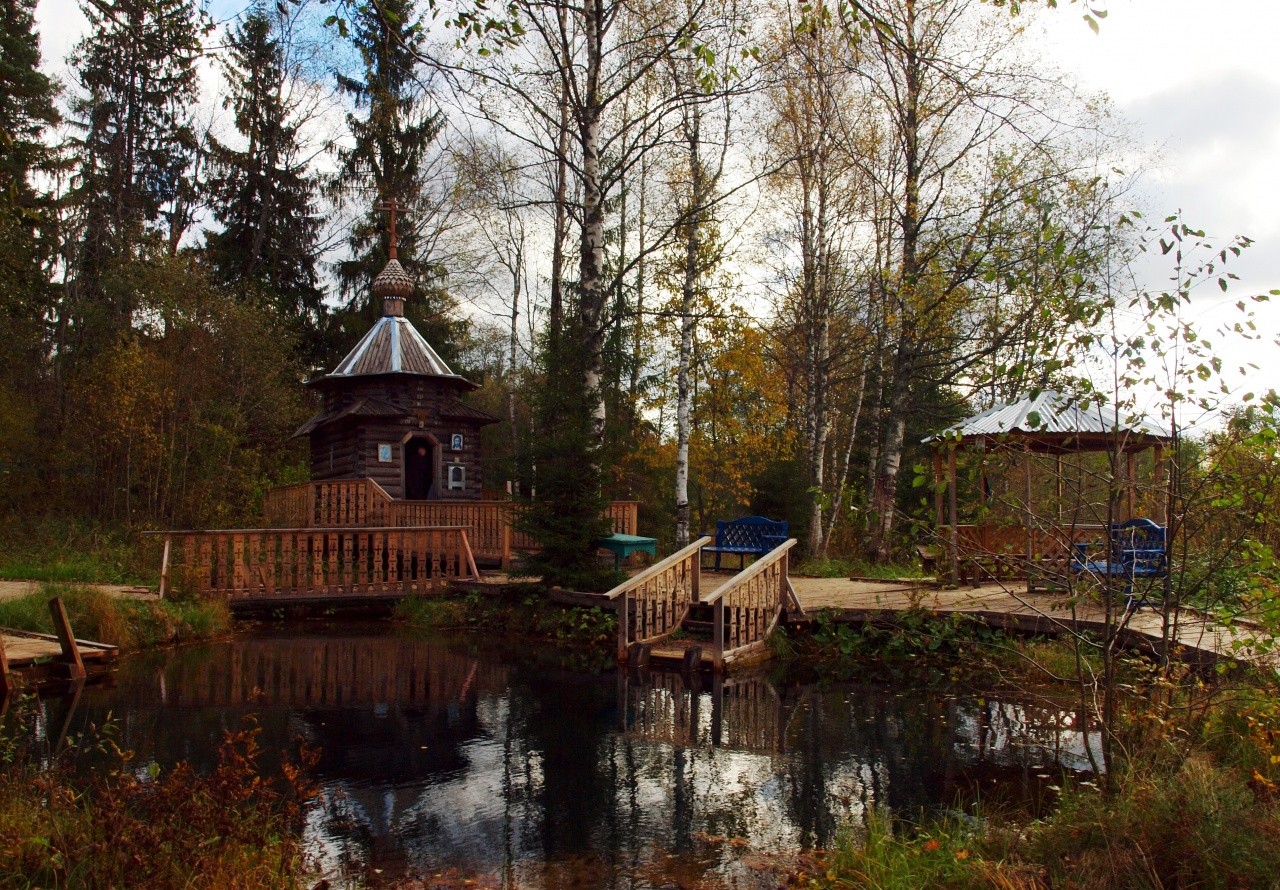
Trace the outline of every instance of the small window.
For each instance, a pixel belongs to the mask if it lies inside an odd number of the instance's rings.
[[[465,466],[458,464],[452,464],[448,466],[447,488],[451,491],[460,491],[465,489]]]

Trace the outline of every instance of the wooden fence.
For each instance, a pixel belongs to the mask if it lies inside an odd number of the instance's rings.
[[[626,660],[630,645],[650,643],[678,629],[688,612],[690,604],[700,601],[701,549],[713,541],[712,537],[703,537],[619,585],[605,595],[606,599],[615,603],[618,619],[617,651],[620,660]]]
[[[224,597],[233,601],[398,595],[424,593],[454,578],[478,577],[465,527],[411,528],[358,528],[280,529],[163,532],[168,561],[162,569],[162,585],[171,578],[186,591]]]
[[[702,602],[713,606],[713,640],[714,666],[718,672],[730,662],[764,650],[768,636],[781,618],[789,598],[794,599],[789,578],[789,551],[798,542],[793,538],[780,545],[723,584]]]
[[[962,525],[955,527],[957,568],[956,578],[977,583],[992,580],[1026,579],[1032,587],[1065,585],[1072,544],[1106,539],[1105,525],[1081,524],[1059,528],[1047,527],[1029,529],[1020,525]],[[951,526],[945,526],[939,530],[944,542],[950,542]]]
[[[269,490],[264,501],[264,523],[269,528],[386,527],[415,527],[460,526],[467,528],[473,553],[485,559],[497,559],[504,567],[510,564],[513,552],[536,550],[536,543],[516,527],[518,516],[528,506],[522,502],[499,500],[451,501],[394,500],[372,479],[349,479],[303,483]],[[605,511],[614,532],[635,535],[638,527],[638,504],[634,501],[612,501]]]

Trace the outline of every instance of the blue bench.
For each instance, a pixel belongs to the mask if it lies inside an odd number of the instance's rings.
[[[715,569],[719,571],[722,554],[735,554],[740,556],[740,570],[745,564],[745,556],[750,555],[761,557],[788,540],[788,523],[784,521],[775,521],[757,515],[728,521],[718,519],[716,525],[715,545],[702,548],[704,552],[715,553]]]
[[[1134,606],[1133,585],[1139,579],[1164,578],[1168,572],[1167,547],[1167,529],[1148,519],[1132,519],[1111,525],[1108,542],[1076,543],[1070,568],[1078,574],[1123,579],[1127,606]],[[1136,601],[1139,605],[1146,600],[1144,596]]]

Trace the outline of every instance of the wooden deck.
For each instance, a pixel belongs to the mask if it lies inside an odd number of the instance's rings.
[[[1104,611],[1099,605],[1078,604],[1073,615],[1064,594],[1028,593],[1021,584],[994,584],[954,590],[931,589],[915,582],[890,582],[792,577],[791,581],[806,618],[811,619],[821,610],[830,610],[837,621],[856,623],[887,619],[893,614],[914,608],[973,616],[990,626],[1018,631],[1058,635],[1074,631],[1099,631],[1104,628]],[[1186,651],[1183,657],[1212,659],[1225,657],[1245,662],[1260,661],[1249,645],[1253,631],[1247,627],[1228,630],[1187,609],[1177,615],[1176,633],[1172,636]],[[1130,617],[1124,628],[1124,643],[1155,652],[1163,640],[1163,615],[1157,610],[1145,607]]]
[[[57,636],[0,628],[0,641],[3,645],[5,660],[10,671],[38,684],[50,680],[69,680],[69,665],[64,659],[62,646]],[[105,673],[118,654],[118,648],[112,645],[94,641],[77,639],[76,643],[87,674],[91,677]]]

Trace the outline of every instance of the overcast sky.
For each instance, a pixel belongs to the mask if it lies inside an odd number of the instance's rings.
[[[1143,171],[1141,200],[1153,221],[1181,209],[1185,219],[1222,243],[1238,234],[1252,237],[1256,243],[1232,268],[1242,280],[1232,288],[1231,299],[1280,287],[1280,75],[1275,62],[1280,26],[1280,2],[1265,0],[1112,0],[1097,35],[1082,20],[1082,5],[1060,0],[1060,8],[1040,15],[1047,57],[1090,90],[1108,93],[1118,113],[1130,123],[1141,149],[1129,165]],[[48,70],[61,75],[65,57],[86,26],[76,0],[41,0],[37,12]],[[1274,339],[1280,328],[1279,305],[1262,315],[1269,349],[1255,353],[1268,385],[1280,388],[1280,362],[1265,363],[1274,352]],[[1205,303],[1223,300],[1214,288],[1205,290]],[[230,7],[229,0],[216,0],[215,13]],[[1153,269],[1149,286],[1158,287],[1158,274]]]

